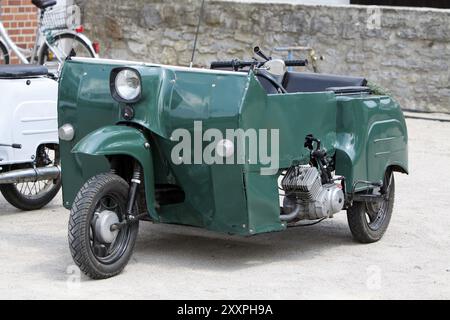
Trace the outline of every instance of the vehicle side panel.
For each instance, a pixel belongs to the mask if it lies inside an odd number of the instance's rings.
[[[305,138],[309,133],[323,141],[323,147],[327,149],[329,153],[333,156],[336,137],[336,101],[333,93],[303,93],[279,95],[267,95],[257,80],[252,76],[241,112],[240,125],[244,130],[253,129],[267,129],[279,131],[279,164],[270,176],[261,171],[268,166],[261,163],[246,163],[245,168],[245,174],[247,202],[250,227],[254,233],[282,230],[285,226],[280,223],[280,214],[278,180],[280,169],[286,169],[295,164],[308,164],[310,160],[309,152],[304,146]],[[269,154],[277,152],[270,143]]]
[[[173,85],[171,94],[170,103],[164,105],[163,110],[165,131],[168,136],[157,136],[156,142],[169,171],[171,179],[185,191],[185,203],[161,207],[160,213],[161,221],[166,223],[185,224],[207,228],[211,230],[236,234],[248,234],[248,220],[246,212],[245,193],[243,183],[242,166],[236,165],[205,164],[202,159],[197,159],[202,163],[198,163],[194,157],[196,147],[194,141],[201,140],[204,132],[209,129],[218,129],[225,137],[226,129],[236,129],[238,125],[238,117],[243,95],[247,81],[247,77],[237,74],[221,74],[173,71],[173,77],[169,78]],[[172,162],[172,150],[180,142],[169,139],[173,132],[180,129],[187,130],[192,138],[191,164],[185,164],[177,165]],[[202,131],[195,131],[194,122],[201,122]],[[204,141],[200,147],[202,151],[212,141]]]

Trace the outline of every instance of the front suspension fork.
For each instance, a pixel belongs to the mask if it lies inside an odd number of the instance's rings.
[[[119,223],[115,224],[111,226],[111,231],[122,229],[123,227],[127,225],[135,222],[147,215],[148,214],[139,214],[138,212],[136,216],[134,213],[134,209],[137,197],[141,183],[141,176],[142,174],[141,167],[138,161],[135,160],[133,170],[130,187],[129,190],[127,206],[126,211],[126,219]]]
[[[127,209],[127,216],[128,220],[132,220],[136,219],[136,217],[133,213],[133,209],[135,205],[137,194],[138,193],[141,182],[141,167],[139,163],[135,160],[132,178],[130,187],[129,191]]]

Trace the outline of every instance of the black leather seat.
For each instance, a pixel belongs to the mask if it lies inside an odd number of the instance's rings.
[[[48,70],[45,66],[37,65],[30,65],[24,64],[22,65],[0,65],[0,79],[10,79],[27,78],[43,76],[48,74]]]
[[[57,3],[57,1],[55,0],[32,0],[32,4],[33,4],[40,9],[45,9],[56,5]]]
[[[287,72],[284,78],[283,83],[284,88],[286,89],[288,93],[305,92],[318,92],[329,91],[328,88],[347,87],[367,87],[367,80],[362,77],[352,77],[336,75],[324,74],[297,72]]]

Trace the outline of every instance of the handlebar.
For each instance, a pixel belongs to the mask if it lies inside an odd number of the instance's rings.
[[[306,59],[302,60],[286,60],[285,63],[287,67],[303,66],[307,66],[309,63],[310,62]]]
[[[232,60],[230,61],[216,61],[211,63],[211,69],[234,68],[232,69],[237,70],[242,69],[246,67],[257,66],[258,66],[264,63],[255,60],[253,61],[248,61]],[[287,67],[303,66],[307,66],[308,64],[308,60],[304,59],[306,60],[285,60],[285,63]]]
[[[211,63],[211,69],[231,68],[235,69],[235,70],[256,65],[260,62],[256,61],[246,61],[232,60],[230,61],[215,61]]]

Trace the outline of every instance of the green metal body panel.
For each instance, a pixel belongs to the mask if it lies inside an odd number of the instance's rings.
[[[72,142],[61,141],[64,204],[69,209],[79,189],[90,176],[110,170],[104,156],[124,154],[137,158],[144,168],[148,210],[154,221],[195,226],[233,234],[246,235],[285,230],[285,225],[280,222],[278,180],[280,172],[294,164],[309,162],[309,152],[303,147],[305,135],[313,134],[320,139],[330,155],[336,155],[336,171],[347,178],[347,187],[357,180],[381,181],[387,166],[395,165],[407,172],[407,135],[405,123],[399,106],[391,98],[368,95],[360,96],[337,96],[331,92],[267,95],[253,74],[210,71],[107,61],[79,61],[68,61],[64,67],[60,84],[59,99],[59,124],[71,123],[75,128],[76,136]],[[275,175],[260,175],[266,165],[258,162],[228,165],[187,164],[175,165],[171,159],[172,148],[179,143],[171,139],[174,129],[186,129],[194,136],[202,133],[194,130],[194,121],[202,121],[203,131],[214,127],[224,133],[228,129],[279,129],[279,150],[280,160]],[[141,74],[143,87],[142,99],[134,105],[135,119],[126,122],[121,116],[122,105],[112,99],[109,87],[110,70],[123,66],[135,68]],[[154,212],[154,187],[159,184],[177,184],[185,193],[185,201],[179,204],[165,205]],[[145,141],[151,144],[149,150],[144,147]],[[203,148],[209,143],[203,142]],[[275,150],[271,144],[270,151]]]
[[[334,150],[334,145],[336,134],[336,101],[333,93],[304,93],[277,95],[267,95],[254,76],[250,75],[248,89],[241,110],[239,125],[244,129],[279,129],[279,152],[280,158],[279,169],[288,168],[296,163],[308,164],[310,160],[308,150],[304,148],[304,140],[307,135],[312,133],[324,142],[324,147],[332,154]],[[246,188],[248,203],[248,213],[250,221],[250,229],[256,233],[283,228],[279,220],[280,211],[279,200],[278,175],[260,175],[260,171],[265,167],[259,163],[245,165]]]
[[[349,192],[353,187],[354,182],[359,180],[374,181],[382,181],[387,168],[393,166],[400,168],[403,172],[408,173],[408,135],[404,118],[400,106],[392,98],[384,96],[346,97],[342,96],[337,98],[338,110],[337,114],[336,165],[336,173],[346,177],[346,187]],[[367,186],[359,185],[355,191],[359,191]]]

